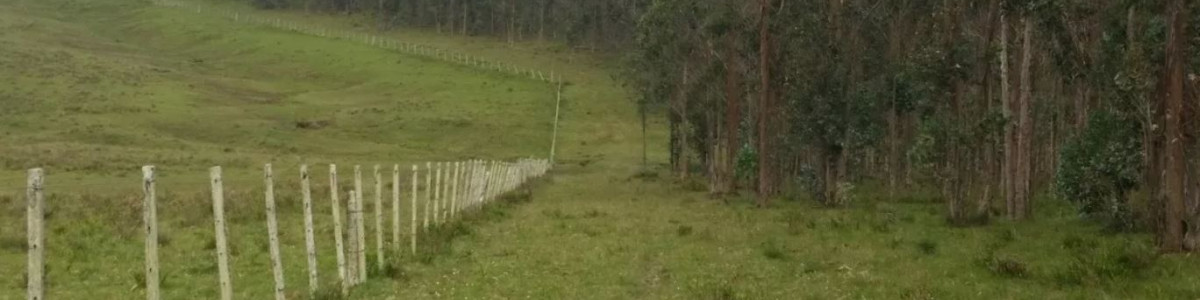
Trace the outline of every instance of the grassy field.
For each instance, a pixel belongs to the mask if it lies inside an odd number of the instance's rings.
[[[242,299],[266,299],[272,292],[258,168],[268,161],[276,164],[284,260],[289,294],[302,299],[306,290],[300,210],[296,179],[297,163],[339,163],[344,186],[352,164],[400,164],[472,158],[505,159],[547,155],[555,90],[545,83],[390,52],[356,43],[295,34],[132,0],[8,0],[0,2],[0,231],[0,270],[24,269],[24,168],[46,167],[48,175],[48,295],[50,299],[128,299],[141,297],[140,164],[156,164],[160,168],[163,286],[167,299],[215,298],[217,287],[206,168],[218,164],[226,167],[236,295]],[[920,195],[887,200],[866,183],[848,209],[823,209],[804,199],[782,200],[768,209],[755,208],[744,198],[713,199],[663,175],[639,177],[642,138],[635,107],[603,59],[540,42],[509,45],[497,39],[440,35],[426,31],[392,30],[380,34],[567,75],[558,165],[552,177],[523,194],[438,231],[418,257],[406,255],[396,268],[354,290],[353,299],[443,298],[448,299],[979,299],[1194,299],[1200,297],[1200,257],[1155,255],[1145,234],[1106,234],[1099,226],[1080,220],[1062,200],[1039,199],[1037,221],[961,229],[945,226],[937,199]],[[314,175],[322,283],[334,283],[335,275],[323,164]],[[365,30],[369,22],[297,12],[259,13],[332,28]],[[24,279],[20,271],[0,272],[0,299],[22,299]],[[651,131],[650,159],[658,169],[666,158],[662,126],[656,122]],[[249,11],[246,7],[227,2],[212,5]]]

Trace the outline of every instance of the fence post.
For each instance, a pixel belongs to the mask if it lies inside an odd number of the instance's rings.
[[[393,250],[398,256],[400,253],[400,229],[401,231],[400,220],[400,172],[399,165],[395,164],[393,167],[393,174],[392,194],[393,198],[392,209],[393,214],[392,216],[393,234],[392,238],[393,244]]]
[[[417,200],[419,199],[418,194],[418,166],[414,164],[412,167],[412,172],[411,185],[412,193],[410,197],[410,205],[411,203],[410,212],[411,216],[410,231],[410,243],[412,254],[416,255],[417,231]]]
[[[227,233],[225,224],[224,209],[223,185],[221,176],[222,170],[220,166],[210,168],[211,188],[211,194],[213,203],[216,251],[218,262],[219,281],[222,300],[228,300],[232,299],[232,283],[230,277],[230,272],[228,262],[228,254],[226,237]]]
[[[498,166],[495,161],[489,161],[487,166],[488,170],[484,195],[484,199],[485,203],[490,203],[494,194],[494,191],[496,188],[495,184],[498,170]]]
[[[458,166],[457,162],[447,162],[447,177],[448,181],[446,189],[449,196],[446,200],[446,216],[453,215],[453,210],[455,205],[457,189],[457,178],[458,172],[457,168]],[[448,217],[447,221],[449,221]]]
[[[549,158],[551,162],[555,160],[557,139],[558,127],[560,113],[561,103],[562,84],[558,83],[556,91],[556,105],[553,129],[552,137],[552,141]]]
[[[156,215],[156,197],[155,166],[142,166],[143,180],[142,184],[144,197],[143,208],[143,217],[145,233],[145,281],[146,295],[148,300],[156,300],[160,298],[159,285],[158,234]]]
[[[375,233],[377,257],[377,263],[380,270],[384,268],[385,255],[383,249],[383,217],[382,213],[384,209],[382,205],[382,182],[380,170],[380,165],[374,165],[373,169],[374,173],[375,193],[374,211],[375,221]]]
[[[433,220],[435,225],[440,224],[441,205],[440,204],[442,197],[442,175],[443,163],[439,162],[435,164],[437,165],[436,172],[434,188],[433,208]]]
[[[426,165],[427,172],[426,176],[425,193],[426,195],[423,207],[424,213],[423,226],[423,230],[428,231],[431,210],[432,194],[433,189],[432,184],[432,179],[434,174],[431,162],[427,162]]]
[[[454,175],[453,196],[451,204],[451,209],[450,214],[452,218],[455,217],[459,207],[459,199],[461,196],[461,190],[459,186],[462,180],[462,173],[463,166],[462,162],[455,162],[454,164],[455,168]]]
[[[442,176],[443,179],[442,184],[442,223],[450,222],[449,218],[450,214],[450,199],[455,196],[450,192],[450,185],[454,183],[454,177],[450,174],[452,169],[454,169],[454,163],[446,162],[445,167],[446,172]]]
[[[301,165],[300,169],[301,177],[302,201],[303,201],[306,251],[309,281],[309,294],[310,298],[314,296],[319,287],[318,268],[316,255],[313,218],[312,211],[312,199],[311,195],[309,170],[307,165]]]
[[[332,215],[334,224],[335,244],[335,249],[338,267],[338,277],[341,284],[341,294],[344,295],[348,294],[349,281],[347,277],[345,244],[344,242],[340,208],[337,168],[335,164],[330,164],[330,195],[332,210]]]
[[[43,234],[44,224],[44,203],[43,190],[44,186],[43,169],[38,168],[28,170],[27,189],[26,193],[27,207],[28,263],[27,270],[27,299],[32,300],[44,300],[43,284],[44,278],[44,238]]]
[[[355,231],[357,228],[355,214],[356,207],[355,203],[357,199],[352,185],[346,192],[347,196],[346,209],[346,246],[347,280],[350,286],[356,286],[358,283],[358,257],[357,259],[358,240]]]
[[[366,246],[365,237],[365,224],[363,216],[364,205],[363,200],[361,166],[355,165],[355,208],[354,215],[356,228],[355,233],[357,241],[356,252],[355,258],[358,260],[358,275],[355,279],[355,285],[363,282],[367,279],[366,264],[366,255],[365,250]]]
[[[480,209],[483,199],[483,193],[485,185],[486,166],[483,160],[477,160],[474,162],[475,166],[475,183],[473,198],[473,205],[476,210]]]
[[[448,213],[451,218],[453,218],[455,214],[455,210],[457,206],[458,189],[459,167],[459,162],[454,162],[450,163],[451,167],[452,173],[449,177],[450,178],[449,197]]]
[[[272,267],[275,283],[275,299],[280,300],[285,300],[284,292],[285,285],[279,247],[278,234],[278,226],[276,218],[276,214],[273,183],[273,173],[271,164],[265,164],[264,169],[265,200],[269,241],[269,250],[272,261]]]

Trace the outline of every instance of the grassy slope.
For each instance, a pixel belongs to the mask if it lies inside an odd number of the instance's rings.
[[[246,298],[260,298],[269,292],[261,217],[260,182],[256,174],[261,163],[274,161],[280,184],[285,251],[289,257],[289,278],[300,278],[303,264],[295,178],[298,162],[342,164],[342,185],[349,185],[349,164],[403,163],[406,176],[409,162],[474,158],[508,159],[547,153],[554,99],[552,86],[528,80],[474,70],[354,44],[235,24],[216,18],[130,1],[8,1],[0,4],[0,106],[0,199],[0,249],[0,265],[12,271],[23,267],[23,168],[44,166],[49,174],[49,296],[61,299],[120,299],[136,293],[140,254],[137,166],[148,163],[159,164],[165,239],[163,258],[167,296],[186,298],[213,294],[210,223],[208,216],[206,167],[225,165],[233,227],[239,293]],[[0,298],[20,296],[23,280],[20,271],[0,273]],[[314,169],[319,214],[328,215],[324,166]],[[296,121],[327,121],[330,125],[321,129],[297,129]],[[324,282],[332,282],[332,255],[322,256]],[[328,219],[319,217],[320,235],[332,236]],[[332,253],[327,242],[322,252]],[[292,288],[304,287],[295,279]]]
[[[167,292],[171,298],[212,297],[215,284],[210,228],[203,193],[203,167],[214,164],[230,165],[240,182],[255,183],[252,167],[272,158],[280,165],[277,174],[293,174],[296,161],[413,161],[470,157],[506,157],[544,153],[550,89],[542,84],[431,62],[348,43],[226,23],[220,19],[115,0],[118,5],[58,1],[36,6],[32,0],[0,5],[0,103],[7,109],[0,113],[1,195],[3,214],[0,236],[0,265],[9,270],[23,266],[19,169],[36,165],[51,167],[51,187],[69,191],[52,199],[52,205],[50,249],[51,296],[58,298],[133,298],[140,257],[134,166],[151,159],[165,167],[167,194],[160,217],[166,219],[164,257]],[[450,37],[417,31],[395,31],[390,35],[566,74],[576,84],[567,89],[559,166],[552,183],[536,189],[533,201],[492,213],[500,217],[470,226],[472,232],[453,241],[450,249],[428,260],[404,264],[407,280],[373,280],[355,292],[357,298],[561,298],[654,299],[739,298],[762,299],[821,298],[1196,298],[1200,293],[1195,257],[1173,257],[1158,261],[1138,274],[1105,279],[1086,266],[1118,264],[1109,258],[1091,264],[1078,258],[1098,257],[1147,237],[1101,235],[1099,229],[1076,220],[1067,208],[1046,204],[1037,222],[958,230],[943,226],[938,205],[923,199],[900,202],[875,200],[868,187],[853,208],[834,211],[788,201],[770,209],[754,209],[735,198],[727,204],[664,182],[631,179],[640,161],[640,132],[628,98],[596,60],[540,44],[511,48],[493,39]],[[243,298],[262,298],[269,293],[269,277],[256,190],[234,188],[233,206],[236,289]],[[301,295],[304,286],[298,208],[290,187],[283,187],[282,218],[289,291]],[[1027,278],[1005,278],[984,267],[990,250],[996,256],[1025,263]],[[354,21],[295,13],[274,13],[331,27],[354,28]],[[19,298],[21,278],[9,272],[0,274],[0,298]],[[294,129],[296,120],[331,120],[333,126],[313,131]],[[332,255],[322,255],[322,280],[332,281]],[[320,236],[333,235],[323,217]],[[331,253],[327,238],[320,251]],[[666,160],[659,150],[650,159]]]

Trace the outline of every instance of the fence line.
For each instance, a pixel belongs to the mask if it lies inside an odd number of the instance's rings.
[[[412,55],[422,56],[477,69],[499,72],[557,85],[565,82],[563,76],[552,71],[547,72],[519,67],[514,64],[487,60],[467,54],[451,52],[447,50],[426,45],[413,43],[366,33],[344,30],[330,29],[288,21],[278,18],[259,17],[233,10],[207,8],[220,16],[237,22],[253,24],[319,37],[339,39],[365,44],[369,46],[391,50]],[[205,9],[199,3],[186,3],[182,1],[168,0],[153,0],[154,5],[181,9],[198,13],[204,13]]]
[[[477,160],[450,162],[427,163],[424,188],[426,198],[419,197],[419,167],[413,164],[409,230],[411,251],[415,255],[418,245],[418,235],[429,230],[430,223],[424,223],[423,231],[418,230],[417,213],[420,207],[425,209],[427,222],[432,216],[436,220],[431,226],[441,226],[463,216],[467,210],[475,210],[546,174],[552,166],[548,159],[522,159],[511,162]],[[361,167],[355,166],[354,187],[347,191],[347,210],[343,213],[340,208],[337,167],[330,163],[330,195],[335,247],[343,296],[353,287],[368,280],[367,251],[364,226]],[[43,300],[45,275],[44,240],[44,189],[45,173],[41,168],[28,170],[27,187],[28,278],[27,299]],[[160,267],[158,259],[158,224],[156,202],[159,185],[156,181],[156,166],[142,166],[140,182],[144,195],[142,209],[145,240],[145,286],[147,299],[156,300],[160,297]],[[228,231],[225,216],[225,190],[221,166],[209,168],[214,225],[215,252],[217,261],[220,299],[233,298],[234,273],[229,264]],[[376,164],[375,169],[375,204],[371,206],[375,219],[374,249],[377,260],[376,269],[383,270],[388,261],[396,261],[399,257],[388,259],[387,250],[398,256],[402,227],[399,221],[401,212],[399,165],[393,165],[392,239],[394,244],[392,249],[384,249],[383,215],[387,208],[382,203],[382,177]],[[274,285],[273,292],[276,299],[284,299],[286,290],[277,219],[278,208],[275,204],[275,180],[271,163],[263,166],[265,215]],[[318,288],[317,265],[309,171],[307,165],[300,165],[300,192],[303,198],[304,228],[308,283],[307,293],[314,296]],[[349,223],[344,229],[340,220],[344,215]],[[343,234],[350,242],[343,244]]]

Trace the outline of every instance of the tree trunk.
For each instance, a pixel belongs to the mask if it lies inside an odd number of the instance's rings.
[[[827,147],[821,149],[822,161],[821,165],[822,171],[822,175],[823,201],[826,206],[834,207],[844,204],[840,202],[840,191],[837,183],[841,181],[841,172],[844,160],[843,149],[839,147]]]
[[[688,103],[689,67],[689,63],[685,63],[682,70],[681,82],[677,88],[677,92],[673,106],[679,120],[676,134],[677,140],[676,145],[678,153],[676,169],[677,174],[681,180],[686,180],[689,176],[691,150],[689,152],[690,134],[692,130],[690,124],[688,110]]]
[[[455,7],[455,0],[449,0],[448,5],[445,10],[446,10],[446,20],[447,32],[452,36],[455,31],[455,20],[453,14]]]
[[[1032,155],[1033,122],[1030,110],[1031,101],[1032,85],[1030,70],[1032,65],[1032,31],[1033,23],[1027,15],[1023,20],[1024,26],[1022,46],[1022,60],[1020,74],[1021,88],[1017,107],[1019,116],[1017,138],[1017,161],[1015,179],[1017,219],[1026,219],[1031,217],[1032,209],[1030,194],[1030,181],[1032,165],[1031,159]]]
[[[510,0],[509,18],[508,33],[508,41],[511,47],[515,43],[514,38],[516,27],[515,21],[517,16],[516,9],[516,0]]]
[[[1011,95],[1009,72],[1008,33],[1009,29],[1005,14],[1001,13],[1000,58],[1001,103],[1005,120],[1003,138],[1004,150],[1001,180],[1002,189],[1005,196],[1006,213],[1009,218],[1015,219],[1017,215],[1016,200],[1016,194],[1013,175],[1013,168],[1016,156],[1015,137],[1014,99]]]
[[[1163,211],[1164,228],[1161,249],[1166,252],[1177,252],[1183,250],[1183,240],[1185,233],[1184,215],[1186,211],[1184,195],[1184,182],[1186,167],[1184,148],[1185,137],[1183,132],[1184,82],[1186,59],[1185,49],[1186,45],[1186,6],[1183,0],[1172,0],[1167,4],[1166,11],[1169,26],[1165,53],[1166,57],[1164,80],[1165,92],[1163,96],[1166,107],[1164,118],[1165,124],[1165,169],[1162,188],[1167,201]]]
[[[726,111],[724,129],[724,159],[721,166],[722,174],[721,191],[725,193],[733,191],[736,187],[736,157],[739,144],[739,127],[741,120],[741,102],[740,69],[734,44],[737,38],[731,35],[727,38],[728,48],[726,53],[725,96],[725,107]]]
[[[899,144],[899,114],[896,102],[895,92],[893,92],[891,104],[888,110],[887,120],[888,126],[888,138],[887,143],[888,147],[887,164],[888,188],[888,196],[890,200],[895,200],[895,194],[897,179],[899,175],[899,161],[900,157]]]
[[[770,12],[770,5],[768,0],[759,0],[759,48],[759,61],[761,85],[760,90],[760,99],[758,107],[757,129],[758,149],[758,195],[757,204],[761,207],[767,205],[768,199],[771,195],[772,183],[773,153],[770,130],[773,110],[772,97],[770,85],[770,69],[771,63],[769,22]]]
[[[543,42],[545,39],[544,31],[545,27],[545,18],[549,5],[548,0],[539,8],[538,32],[538,39]]]

